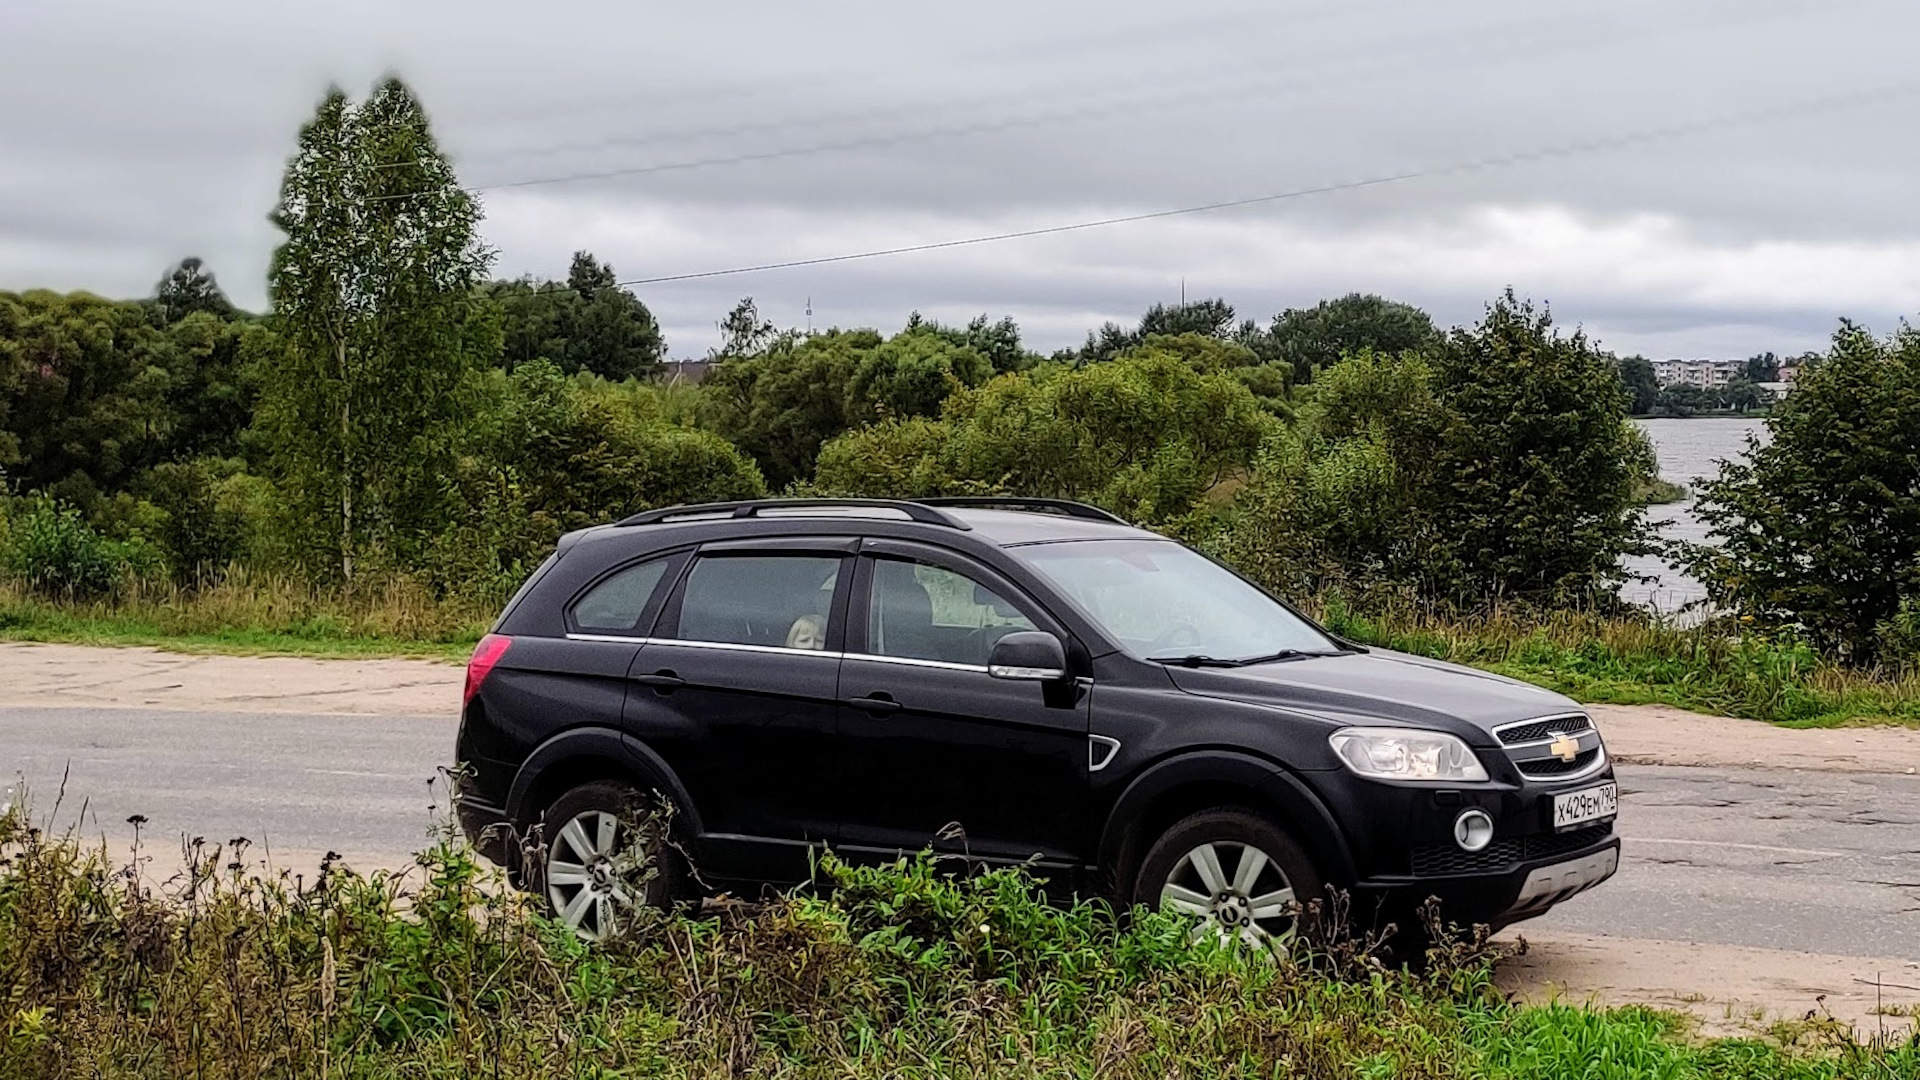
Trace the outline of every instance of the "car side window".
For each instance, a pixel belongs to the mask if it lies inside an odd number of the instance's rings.
[[[1034,622],[1016,604],[966,575],[938,566],[895,559],[875,559],[868,608],[867,651],[873,655],[985,666],[993,645],[1008,632],[1036,629]]]
[[[577,601],[572,610],[574,626],[587,631],[634,631],[671,560],[664,558],[656,558],[621,570],[604,579]]]
[[[684,587],[676,637],[682,640],[817,650],[826,648],[829,618],[841,563],[840,557],[817,555],[727,555],[702,557],[696,561]]]

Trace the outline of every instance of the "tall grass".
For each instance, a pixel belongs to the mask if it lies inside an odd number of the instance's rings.
[[[438,596],[413,578],[395,575],[360,581],[345,587],[319,586],[288,575],[260,574],[236,566],[215,581],[191,589],[162,579],[130,578],[112,593],[98,597],[52,596],[0,578],[0,635],[14,639],[189,646],[245,652],[458,656],[470,648],[505,604],[504,591]]]
[[[182,866],[161,885],[147,855],[116,868],[101,851],[32,829],[21,807],[0,814],[0,1077],[330,1077],[1106,1077],[1686,1078],[1892,1078],[1920,1070],[1920,1042],[1860,1044],[1835,1023],[1799,1025],[1789,1042],[1690,1042],[1679,1020],[1655,1012],[1515,1007],[1491,988],[1488,959],[1468,948],[1442,954],[1424,975],[1385,970],[1354,951],[1254,961],[1207,945],[1188,946],[1184,924],[1148,913],[1123,923],[1099,906],[1048,906],[1017,870],[953,881],[924,858],[881,870],[826,866],[828,893],[724,906],[704,917],[665,913],[641,918],[623,940],[591,948],[553,924],[451,841],[424,852],[407,874],[362,876],[330,864],[313,880],[255,873],[244,849],[190,842]]]
[[[1920,673],[1912,669],[1859,670],[1833,664],[1800,641],[1740,631],[1723,623],[1684,626],[1653,618],[1572,610],[1547,613],[1510,609],[1471,618],[1443,615],[1408,603],[1360,613],[1336,595],[1328,595],[1306,605],[1337,632],[1363,643],[1480,667],[1552,687],[1584,701],[1628,704],[1663,703],[1695,710],[1809,727],[1868,720],[1920,725]]]

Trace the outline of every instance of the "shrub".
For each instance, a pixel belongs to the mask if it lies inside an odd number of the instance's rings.
[[[1915,462],[1920,460],[1920,332],[1905,326],[1884,341],[1849,323],[1841,326],[1826,357],[1804,368],[1794,391],[1768,416],[1769,445],[1751,441],[1745,456],[1699,487],[1697,513],[1711,528],[1716,545],[1693,546],[1685,554],[1691,572],[1705,584],[1711,601],[1766,626],[1800,628],[1822,649],[1860,665],[1878,660],[1903,607],[1920,601],[1920,487],[1915,484]]]
[[[1435,355],[1357,353],[1321,373],[1306,397],[1296,429],[1275,436],[1263,451],[1221,543],[1223,554],[1285,591],[1313,591],[1337,584],[1410,593],[1466,608],[1507,600],[1542,605],[1601,602],[1621,576],[1620,557],[1649,548],[1636,483],[1646,470],[1646,446],[1626,418],[1624,394],[1611,362],[1577,334],[1565,338],[1553,330],[1549,316],[1507,295],[1472,330],[1456,330]]]
[[[1192,512],[1209,490],[1244,471],[1273,422],[1245,386],[1230,375],[1202,373],[1180,355],[1147,346],[1113,361],[1071,369],[1053,365],[999,377],[948,399],[939,422],[898,423],[849,434],[823,448],[815,487],[823,493],[904,496],[971,493],[1003,493],[1083,499],[1139,521],[1168,523]]]
[[[126,583],[129,578],[164,573],[164,561],[156,548],[144,539],[111,540],[94,529],[77,509],[45,498],[21,499],[9,516],[4,549],[0,551],[0,566],[36,591],[51,595],[91,597],[109,593]]]
[[[164,463],[149,470],[139,484],[145,499],[161,512],[153,537],[166,549],[173,571],[187,582],[210,577],[248,554],[250,534],[255,524],[250,518],[243,485],[231,482],[241,473],[238,463],[203,459],[186,462]]]

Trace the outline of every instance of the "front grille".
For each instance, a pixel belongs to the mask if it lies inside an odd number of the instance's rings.
[[[1531,778],[1549,778],[1578,773],[1590,767],[1601,753],[1598,747],[1577,753],[1570,761],[1557,758],[1547,758],[1515,763],[1522,774]]]
[[[1498,838],[1480,852],[1468,852],[1451,843],[1417,846],[1412,853],[1412,872],[1419,876],[1439,876],[1499,871],[1519,862],[1550,858],[1580,850],[1603,840],[1612,833],[1612,824],[1608,822],[1564,833],[1547,833],[1521,837]]]
[[[1512,745],[1549,740],[1557,734],[1577,735],[1592,729],[1591,721],[1583,716],[1570,716],[1518,725],[1501,729],[1497,735],[1503,745]]]

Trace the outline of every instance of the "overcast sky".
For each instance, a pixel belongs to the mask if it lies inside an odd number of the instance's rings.
[[[1219,296],[1254,318],[1358,289],[1419,304],[1445,324],[1469,322],[1509,283],[1620,352],[1730,357],[1818,348],[1842,315],[1884,331],[1920,308],[1920,140],[1911,135],[1920,82],[1910,60],[1920,6],[1898,0],[1212,0],[913,4],[759,0],[703,4],[377,0],[101,0],[50,4],[8,0],[0,49],[0,288],[82,288],[113,296],[142,296],[178,257],[202,255],[237,303],[259,309],[275,233],[266,219],[298,127],[330,82],[359,97],[388,69],[416,87],[467,184],[480,188],[499,275],[562,276],[570,252],[586,247],[633,280],[983,236],[1418,173],[1409,179],[1200,214],[831,265],[638,286],[679,356],[697,356],[716,340],[715,321],[743,294],[781,324],[843,325],[897,328],[913,309],[944,320],[1013,314],[1038,348],[1073,344],[1104,319],[1131,323],[1153,301]]]

